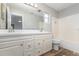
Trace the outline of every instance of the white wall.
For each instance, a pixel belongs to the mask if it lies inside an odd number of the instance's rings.
[[[61,45],[65,48],[75,51],[79,52],[79,4],[76,5],[70,8],[68,8],[64,10],[60,13],[60,18],[58,19],[59,21],[59,36],[62,40],[63,38],[62,44]]]

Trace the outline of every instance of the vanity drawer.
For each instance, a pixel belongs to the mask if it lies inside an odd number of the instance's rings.
[[[14,46],[20,46],[18,45],[22,46],[23,44],[23,40],[18,40],[20,41],[13,41],[0,43],[0,49],[9,47]]]

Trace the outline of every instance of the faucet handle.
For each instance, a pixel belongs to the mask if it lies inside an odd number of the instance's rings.
[[[12,25],[11,27],[8,28],[8,32],[14,32],[13,29]]]

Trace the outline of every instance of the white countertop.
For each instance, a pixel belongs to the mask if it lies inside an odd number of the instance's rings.
[[[26,38],[27,35],[30,39],[30,37],[28,36],[37,35],[50,34],[52,33],[49,32],[44,32],[32,31],[20,31],[12,32],[4,31],[0,31],[0,42],[10,41],[11,40],[18,40],[19,39],[20,40],[22,38]]]
[[[28,35],[39,34],[49,34],[51,32],[7,32],[5,33],[0,33],[0,36],[4,36],[15,35]]]
[[[24,36],[29,35],[33,35],[46,34],[50,34],[50,32],[41,32],[33,30],[32,31],[28,30],[27,32],[27,30],[23,30],[12,32],[8,32],[8,30],[0,30],[0,38],[5,37],[11,37]]]

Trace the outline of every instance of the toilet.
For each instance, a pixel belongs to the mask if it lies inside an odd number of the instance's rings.
[[[59,50],[61,40],[59,39],[52,39],[53,47],[54,50]]]

